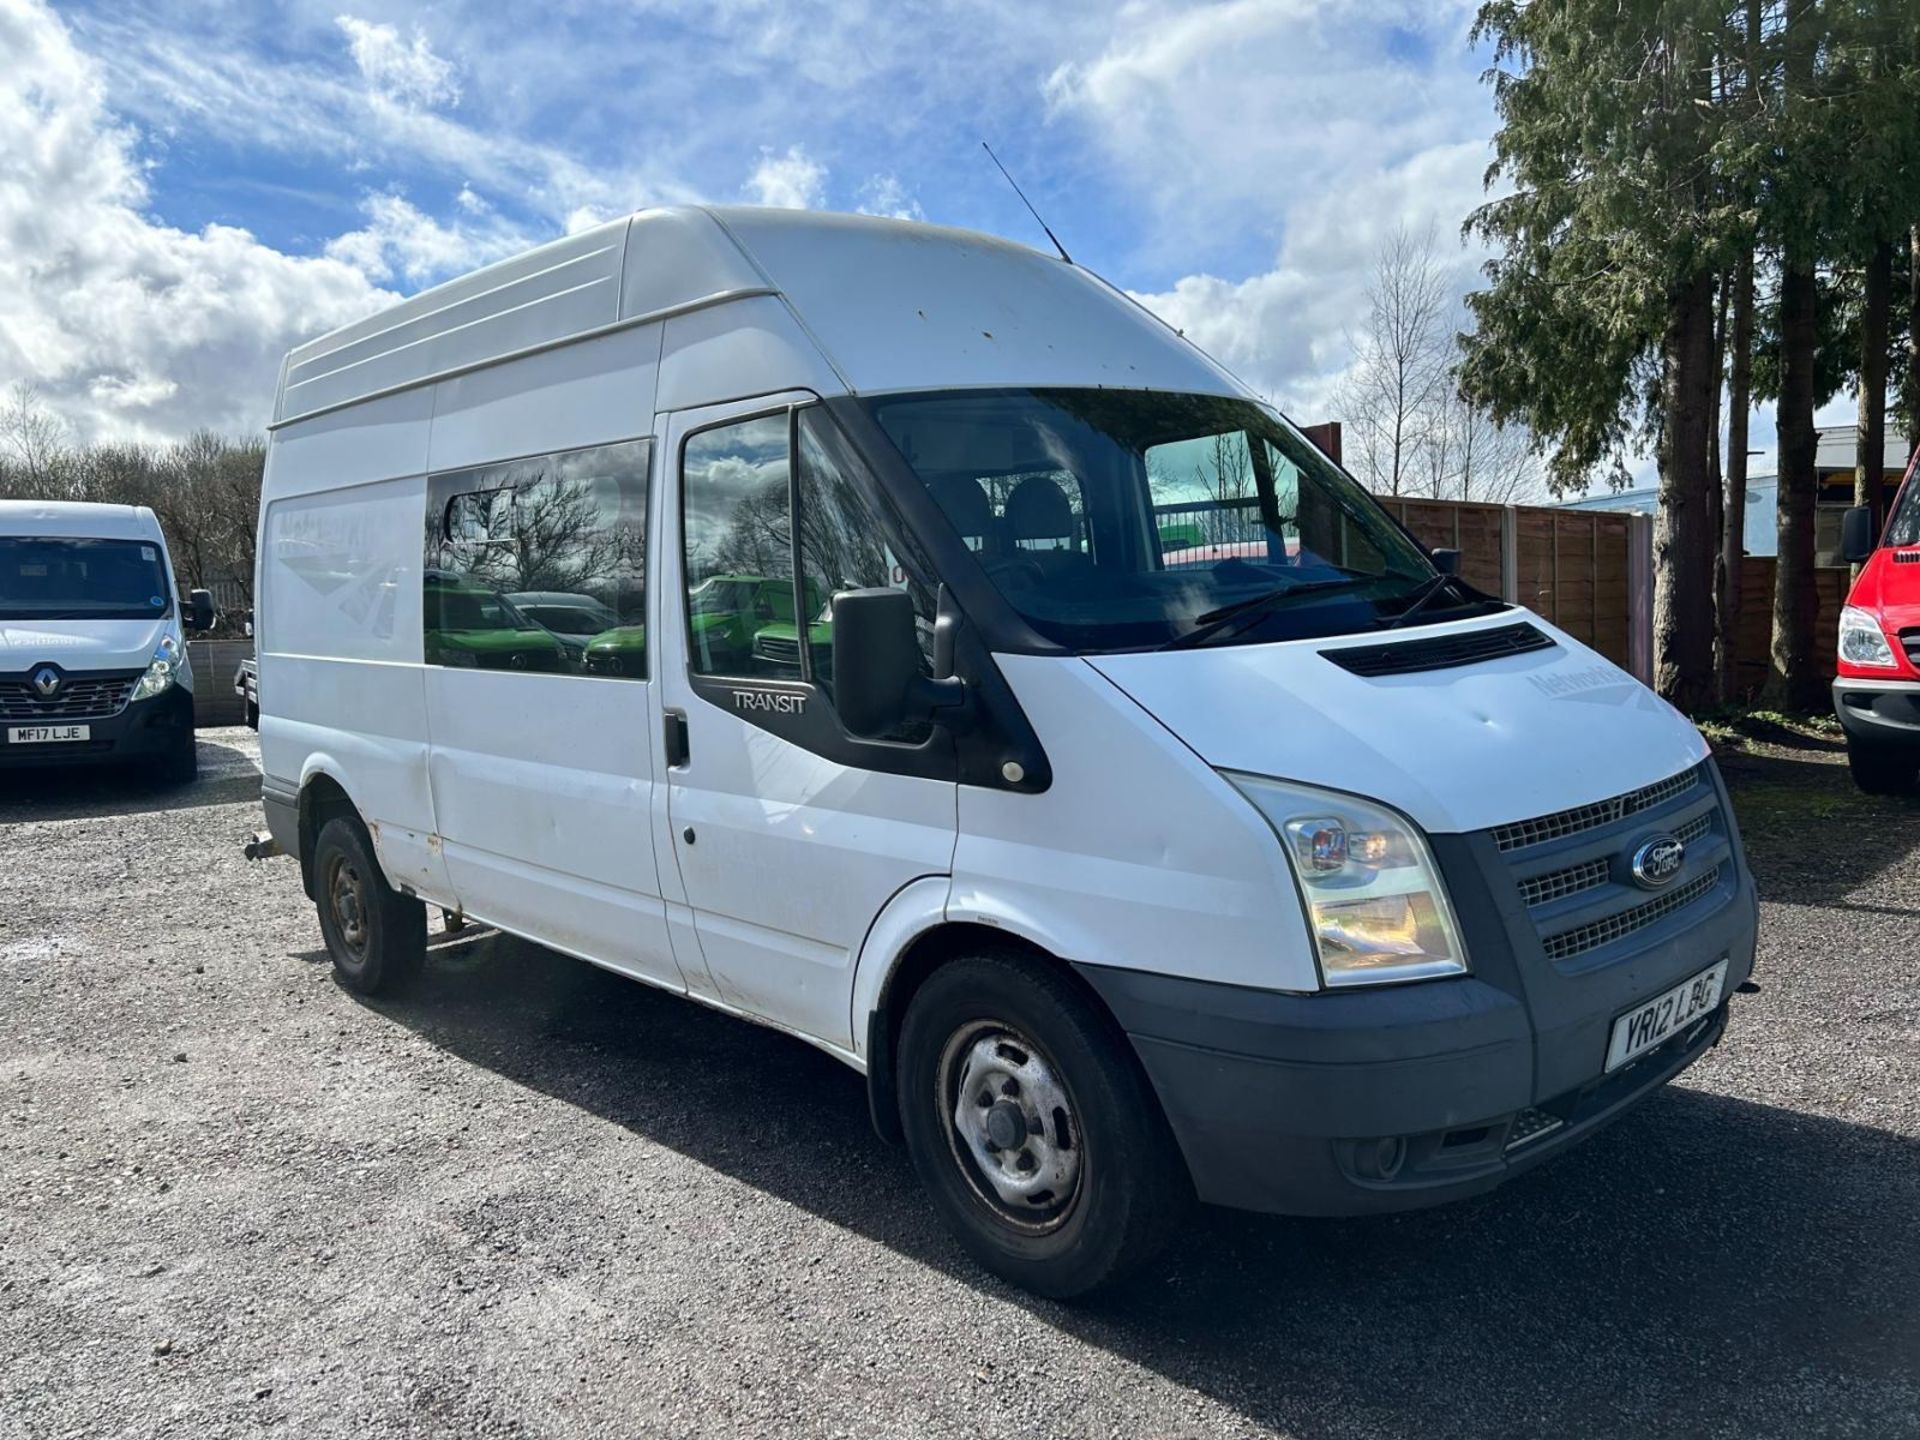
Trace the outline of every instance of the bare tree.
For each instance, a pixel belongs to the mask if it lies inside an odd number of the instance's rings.
[[[1399,495],[1419,476],[1436,400],[1452,388],[1450,373],[1453,347],[1450,319],[1453,303],[1437,253],[1436,233],[1431,225],[1422,232],[1399,227],[1380,245],[1366,294],[1367,314],[1364,329],[1351,339],[1356,359],[1336,396],[1336,408],[1345,428],[1347,459],[1361,479],[1377,492]]]
[[[1425,488],[1436,498],[1501,505],[1525,503],[1535,498],[1543,487],[1539,460],[1529,436],[1520,425],[1500,425],[1487,410],[1462,398],[1449,379],[1424,416],[1418,461]]]
[[[0,409],[0,485],[9,496],[44,500],[68,498],[72,475],[72,455],[64,422],[40,401],[37,390],[24,382],[13,385]]]

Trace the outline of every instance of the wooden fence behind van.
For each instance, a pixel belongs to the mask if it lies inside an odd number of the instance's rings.
[[[1381,501],[1424,545],[1461,551],[1460,575],[1471,585],[1531,609],[1644,680],[1651,677],[1651,517],[1614,512],[1484,504],[1382,496]]]
[[[1776,569],[1774,557],[1748,557],[1743,560],[1741,598],[1736,637],[1734,681],[1739,697],[1751,700],[1762,689],[1769,674],[1772,614]],[[1814,654],[1816,664],[1824,678],[1831,679],[1836,667],[1839,616],[1851,583],[1851,571],[1845,568],[1817,568],[1814,573],[1819,603]]]

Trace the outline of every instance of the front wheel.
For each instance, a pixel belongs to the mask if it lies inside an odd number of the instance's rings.
[[[1849,743],[1848,762],[1853,779],[1860,790],[1871,795],[1913,795],[1920,786],[1920,755],[1909,749],[1872,747]]]
[[[198,776],[197,736],[189,726],[168,748],[160,766],[162,781],[166,786],[181,787],[194,783]]]
[[[426,921],[423,903],[391,889],[381,872],[364,829],[355,818],[340,816],[327,820],[316,839],[313,857],[314,894],[323,934],[339,980],[347,988],[361,994],[393,993],[411,981],[424,964]]]
[[[1076,1298],[1119,1281],[1146,1263],[1167,1241],[1192,1197],[1185,1166],[1149,1086],[1121,1032],[1068,979],[1020,955],[983,955],[952,961],[934,973],[912,998],[901,1029],[898,1095],[903,1129],[916,1170],[950,1229],[979,1264],[1010,1282],[1055,1299]]]

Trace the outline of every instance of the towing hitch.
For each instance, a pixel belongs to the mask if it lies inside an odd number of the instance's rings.
[[[262,860],[281,856],[286,853],[268,830],[252,833],[242,849],[247,861]]]

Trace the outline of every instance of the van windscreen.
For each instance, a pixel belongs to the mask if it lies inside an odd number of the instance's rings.
[[[156,619],[171,613],[171,593],[159,546],[152,541],[28,536],[0,536],[0,620]]]
[[[1501,606],[1441,580],[1428,558],[1363,489],[1293,429],[1254,402],[1230,397],[1120,390],[1036,389],[923,393],[869,400],[870,413],[1007,603],[1044,639],[1082,653],[1189,643],[1221,644],[1328,636],[1370,630],[1401,617],[1427,624]]]
[[[1907,546],[1920,545],[1920,482],[1910,479],[1905,486],[1888,526],[1886,544],[1893,546]]]

